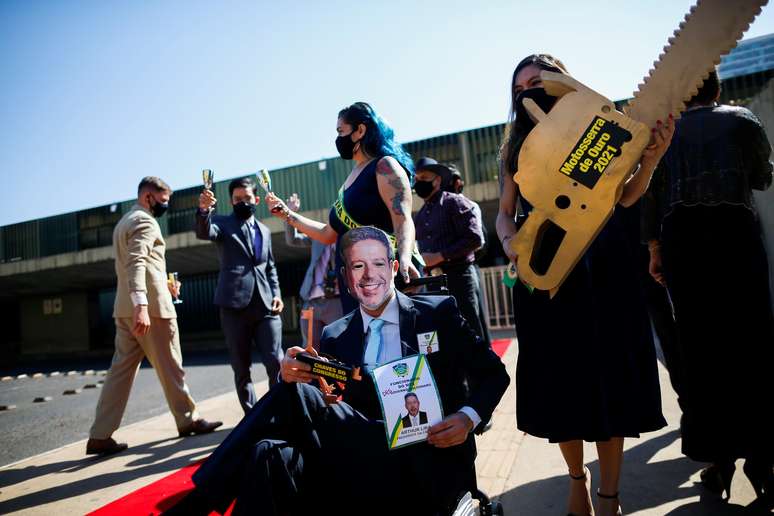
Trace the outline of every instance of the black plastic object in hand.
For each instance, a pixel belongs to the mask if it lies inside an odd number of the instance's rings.
[[[428,276],[417,278],[411,278],[410,283],[406,284],[399,276],[396,279],[396,285],[399,290],[403,290],[412,287],[416,287],[427,286],[427,293],[440,294],[448,294],[447,277],[446,273],[436,276]]]
[[[352,367],[346,365],[340,362],[334,361],[326,361],[307,353],[300,353],[295,356],[296,360],[309,364],[312,368],[311,373],[325,378],[331,380],[338,382],[346,383],[352,376]]]

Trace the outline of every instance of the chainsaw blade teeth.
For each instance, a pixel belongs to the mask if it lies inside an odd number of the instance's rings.
[[[685,107],[685,103],[696,94],[712,67],[720,62],[720,57],[735,47],[737,41],[746,30],[768,0],[698,0],[697,4],[692,6],[671,37],[651,69],[638,86],[629,105],[629,116],[651,127],[655,126],[656,120],[663,120],[671,113],[676,119]]]

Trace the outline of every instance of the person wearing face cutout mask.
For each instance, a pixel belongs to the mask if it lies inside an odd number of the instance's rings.
[[[261,200],[255,196],[255,185],[249,177],[232,180],[228,187],[233,211],[231,215],[216,215],[212,213],[216,202],[213,191],[206,189],[200,195],[195,227],[197,238],[214,242],[217,246],[220,268],[214,303],[220,310],[221,324],[230,356],[238,398],[246,414],[257,401],[250,373],[252,343],[254,342],[260,353],[262,362],[266,368],[270,385],[276,383],[283,354],[281,348],[282,328],[280,314],[284,306],[282,301],[276,268],[273,256],[269,229],[254,218],[256,204]]]
[[[357,102],[339,111],[336,128],[338,134],[335,145],[342,159],[354,161],[354,167],[339,190],[337,199],[329,213],[328,222],[324,223],[307,218],[289,209],[283,201],[272,194],[267,195],[266,200],[272,214],[282,219],[290,226],[313,239],[327,245],[339,242],[342,235],[352,228],[373,225],[389,234],[399,260],[398,282],[409,283],[411,277],[418,277],[422,259],[415,251],[415,232],[412,216],[412,203],[411,186],[414,170],[411,158],[401,145],[394,140],[394,132],[368,103]],[[342,312],[348,313],[357,307],[357,301],[344,290],[341,294]],[[343,264],[337,254],[336,268],[339,284],[344,284],[344,279],[340,272]]]
[[[342,237],[340,249],[348,285],[359,307],[324,328],[319,353],[363,369],[362,379],[348,381],[339,401],[330,404],[324,399],[309,365],[296,359],[305,349],[291,346],[282,362],[281,382],[271,388],[192,476],[194,487],[165,515],[209,515],[213,510],[224,513],[236,497],[232,514],[291,515],[379,515],[396,513],[427,516],[452,514],[461,494],[476,487],[476,448],[474,432],[481,431],[511,382],[499,357],[472,332],[461,316],[454,300],[448,296],[406,296],[396,290],[394,281],[398,268],[391,242],[383,231],[367,226],[351,230]],[[432,371],[445,417],[434,420],[429,416],[427,441],[391,450],[387,446],[381,402],[369,370],[402,357],[410,358],[426,351],[418,336],[435,331],[435,350],[425,356]],[[411,499],[410,509],[398,505],[404,499]],[[465,388],[468,380],[474,380],[475,388]],[[419,412],[416,421],[421,424],[424,416]]]
[[[481,290],[475,268],[475,252],[483,245],[484,239],[480,217],[476,212],[472,202],[464,196],[446,191],[455,170],[452,165],[444,165],[429,157],[422,157],[415,163],[416,175],[414,189],[424,203],[414,217],[418,246],[425,262],[426,272],[431,275],[446,273],[449,292],[455,299],[464,318],[478,336],[489,346],[489,341],[483,329],[479,310]]]
[[[157,374],[180,435],[185,436],[212,432],[223,423],[207,421],[198,417],[196,406],[185,382],[176,316],[171,297],[179,294],[180,284],[168,285],[165,258],[165,243],[157,219],[166,213],[172,190],[161,178],[148,176],[139,183],[137,203],[118,221],[113,233],[113,243],[117,284],[113,316],[116,327],[115,352],[97,405],[95,420],[90,430],[86,450],[87,454],[110,455],[126,449],[128,444],[116,442],[111,436],[119,427],[136,373],[143,358],[147,357]]]
[[[557,443],[568,467],[569,483],[568,513],[578,515],[593,514],[590,472],[584,465],[583,441],[596,443],[600,469],[596,514],[606,516],[620,513],[618,490],[624,438],[659,429],[667,424],[662,415],[656,356],[650,325],[639,282],[639,262],[638,207],[632,207],[645,190],[655,167],[671,141],[675,125],[670,121],[654,129],[652,143],[645,150],[638,167],[626,184],[615,212],[553,298],[543,291],[529,289],[518,280],[513,288],[515,324],[519,347],[516,380],[518,430]],[[547,54],[536,54],[523,59],[514,70],[510,87],[512,102],[510,119],[500,153],[500,201],[496,227],[505,254],[514,262],[518,259],[510,244],[532,207],[520,195],[512,176],[517,172],[520,148],[535,124],[524,109],[523,100],[530,97],[545,112],[549,112],[557,100],[543,89],[540,73],[544,70],[566,74],[567,70],[560,61]],[[517,220],[517,202],[521,209]]]

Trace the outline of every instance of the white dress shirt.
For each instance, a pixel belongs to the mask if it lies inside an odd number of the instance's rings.
[[[402,357],[399,321],[399,308],[397,295],[393,295],[393,297],[378,317],[374,317],[365,312],[362,306],[359,307],[363,323],[363,328],[366,335],[366,342],[368,342],[368,333],[371,320],[377,318],[385,321],[381,331],[382,337],[382,348],[377,360],[377,364],[382,364]],[[470,418],[473,423],[473,430],[481,423],[481,418],[473,408],[468,406],[464,406],[459,410]],[[412,419],[412,425],[415,423]]]

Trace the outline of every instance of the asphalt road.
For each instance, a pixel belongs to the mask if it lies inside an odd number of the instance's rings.
[[[109,360],[100,360],[76,365],[68,363],[69,368],[59,369],[64,375],[52,377],[17,379],[0,382],[0,405],[17,405],[14,410],[0,411],[0,466],[33,456],[88,437],[88,431],[92,423],[97,402],[101,388],[83,389],[86,384],[95,384],[105,376],[86,376],[82,374],[85,369],[106,370],[109,366]],[[202,400],[228,392],[233,388],[233,374],[225,352],[184,357],[187,384],[195,400]],[[145,361],[134,383],[121,425],[126,425],[168,412],[168,408],[155,372]],[[254,383],[266,378],[264,366],[254,361],[252,370]],[[41,403],[32,403],[35,397],[52,396],[52,401]],[[63,395],[64,390],[82,388],[79,394]],[[32,374],[36,366],[26,366],[24,371],[14,372]],[[65,376],[66,370],[78,370],[78,375]],[[50,372],[52,366],[48,364],[40,370]]]

